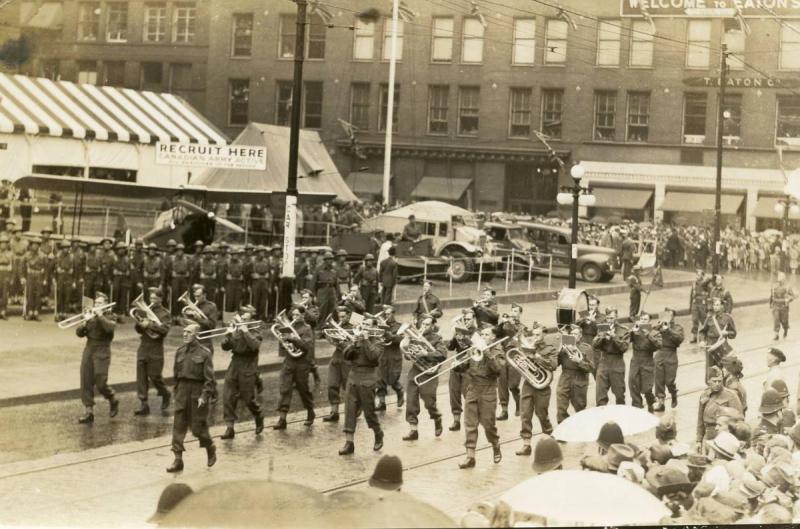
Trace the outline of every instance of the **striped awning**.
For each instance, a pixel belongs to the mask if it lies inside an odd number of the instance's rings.
[[[104,87],[16,75],[0,74],[0,132],[11,133],[41,134],[50,136],[150,144],[156,141],[223,145],[228,143],[228,139],[200,114],[183,100],[171,94],[112,87]]]

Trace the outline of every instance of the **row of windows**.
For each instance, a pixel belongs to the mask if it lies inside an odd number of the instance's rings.
[[[171,43],[194,43],[197,16],[195,3],[189,2],[179,2],[171,5],[171,19],[168,15],[168,6],[166,2],[145,4],[141,38],[144,43],[165,43],[169,33]],[[79,2],[78,9],[77,40],[87,42],[105,40],[105,42],[120,43],[129,41],[128,2]],[[104,32],[101,32],[101,23],[103,23]]]
[[[133,66],[128,70],[129,63],[122,61],[106,61],[83,60],[77,62],[77,74],[74,79],[77,83],[109,86],[139,88],[137,89],[160,92],[166,90],[172,92],[183,92],[192,90],[192,63],[177,63],[145,62],[139,63],[138,76],[138,82],[131,86],[130,78],[126,76],[126,70],[132,71]],[[62,79],[60,64],[59,60],[44,60],[39,62],[39,76],[54,80]]]
[[[630,91],[623,93],[627,106],[621,110],[619,106],[620,92],[613,90],[596,90],[594,94],[593,139],[600,141],[617,141],[618,121],[621,112],[624,119],[624,142],[649,142],[651,95],[646,91]],[[451,87],[447,85],[428,85],[428,104],[427,133],[433,135],[478,136],[480,131],[481,91],[480,86],[459,86],[455,88],[456,108],[451,108]],[[529,87],[511,87],[509,94],[508,121],[508,136],[512,138],[529,138],[536,129],[555,139],[562,138],[564,89],[541,89],[538,123],[534,123],[534,89]],[[705,144],[708,105],[706,93],[685,93],[683,110],[682,141],[687,144]],[[785,145],[800,146],[800,96],[780,96],[777,105],[776,142]],[[355,81],[350,88],[350,122],[361,130],[371,130],[372,109],[371,84]],[[246,125],[249,121],[249,79],[230,79],[229,84],[229,109],[228,120],[230,125]],[[306,81],[304,87],[302,126],[306,128],[322,128],[323,83],[319,81]],[[728,93],[724,101],[723,136],[728,144],[739,144],[742,133],[742,94]],[[275,122],[279,125],[289,125],[292,101],[292,82],[278,80],[277,87]],[[388,85],[380,84],[377,131],[385,131],[388,102]],[[400,87],[396,84],[393,129],[397,130]]]

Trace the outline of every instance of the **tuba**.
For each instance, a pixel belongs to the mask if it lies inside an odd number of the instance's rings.
[[[276,323],[272,325],[271,330],[273,335],[284,348],[289,355],[296,358],[302,356],[303,352],[287,339],[287,335],[291,335],[297,339],[301,338],[292,325],[296,322],[294,321],[290,321],[285,313],[286,311],[284,308],[276,317]]]
[[[551,384],[553,377],[553,372],[543,367],[529,357],[520,348],[511,348],[506,353],[506,357],[508,364],[512,366],[530,385],[536,389],[543,389],[547,387]]]
[[[132,302],[133,306],[129,312],[130,317],[139,323],[143,323],[145,321],[149,321],[153,324],[159,326],[163,324],[152,310],[152,304],[149,305],[145,303],[143,294],[141,294]],[[144,334],[153,339],[157,339],[161,336],[152,329],[147,328]]]

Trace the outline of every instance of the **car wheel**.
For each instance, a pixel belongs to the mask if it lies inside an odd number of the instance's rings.
[[[449,257],[453,259],[451,267],[451,274],[453,282],[464,282],[469,281],[475,267],[474,264],[474,260],[466,255],[466,253],[456,250],[452,250],[443,254],[444,257]]]
[[[582,267],[581,272],[581,276],[583,280],[588,282],[593,283],[601,281],[603,276],[602,271],[599,266],[593,263],[587,263]]]

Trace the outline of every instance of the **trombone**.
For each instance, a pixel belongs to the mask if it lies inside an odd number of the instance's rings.
[[[85,323],[98,316],[112,309],[116,302],[111,302],[106,304],[105,304],[88,309],[81,313],[70,317],[58,322],[58,326],[61,330]]]
[[[209,319],[196,304],[191,299],[189,291],[187,290],[179,297],[177,301],[185,305],[181,311],[182,316],[192,319],[200,319],[208,321]]]
[[[482,362],[484,355],[484,351],[488,350],[502,343],[510,337],[506,336],[492,343],[487,345],[480,335],[476,333],[471,338],[472,345],[439,363],[428,368],[415,376],[414,382],[419,386],[438,378],[446,374],[471,360],[478,362]]]
[[[257,329],[263,325],[263,322],[259,320],[253,321],[232,321],[226,326],[208,330],[197,333],[197,338],[201,340],[209,339],[228,335],[240,330],[252,331]]]

